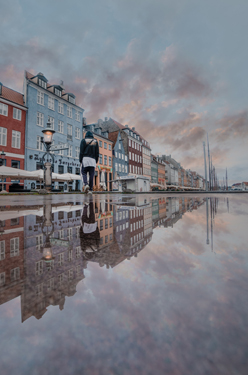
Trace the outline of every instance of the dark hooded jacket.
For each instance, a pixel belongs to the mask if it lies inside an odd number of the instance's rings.
[[[81,164],[82,162],[83,157],[89,157],[95,159],[97,164],[99,157],[99,146],[97,141],[94,137],[92,133],[93,132],[87,131],[87,132],[84,139],[83,138],[80,145],[80,149],[79,160]]]

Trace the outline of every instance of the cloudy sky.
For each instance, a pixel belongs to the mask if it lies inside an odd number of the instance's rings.
[[[0,41],[0,81],[5,85],[22,92],[24,69],[34,73],[42,72],[53,84],[63,79],[66,90],[77,94],[77,103],[84,108],[88,123],[107,116],[134,127],[150,142],[154,153],[170,154],[185,167],[203,174],[203,142],[208,131],[213,160],[222,181],[227,166],[229,175],[229,183],[248,181],[247,155],[248,128],[247,121],[247,61],[248,50],[247,45],[248,25],[247,20],[248,0],[176,0],[94,0],[90,1],[68,0],[1,0],[0,27],[2,37]]]

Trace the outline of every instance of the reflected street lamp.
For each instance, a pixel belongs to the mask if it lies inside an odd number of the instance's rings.
[[[49,121],[46,128],[41,132],[43,133],[44,137],[42,137],[42,143],[44,144],[45,148],[45,153],[42,158],[42,163],[44,171],[44,186],[47,191],[51,191],[52,185],[52,176],[51,163],[47,161],[48,162],[44,163],[45,159],[46,156],[50,156],[54,164],[54,157],[50,150],[53,140],[53,134],[56,132],[51,128],[51,124]]]
[[[50,239],[54,231],[54,225],[52,219],[52,209],[51,204],[45,204],[43,208],[43,215],[42,232],[46,237],[45,242],[42,253],[43,257],[42,258],[44,261],[49,271],[52,267],[51,266],[52,261],[56,258],[53,255],[52,251],[52,247],[50,241]]]

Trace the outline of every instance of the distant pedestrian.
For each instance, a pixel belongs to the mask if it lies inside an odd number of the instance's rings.
[[[99,147],[98,142],[94,137],[92,132],[91,131],[87,131],[87,132],[84,139],[82,139],[80,146],[80,151],[79,160],[81,164],[81,172],[83,183],[83,190],[87,195],[88,191],[92,195],[93,187],[94,175],[97,162],[98,162],[99,154]],[[87,177],[87,173],[89,173],[89,182],[88,184]]]

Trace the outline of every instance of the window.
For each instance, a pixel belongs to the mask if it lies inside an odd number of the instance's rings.
[[[0,103],[0,114],[6,116],[8,116],[8,105],[6,105],[2,103]]]
[[[54,129],[54,118],[50,116],[48,116],[48,123],[49,121],[51,125],[51,129],[55,130]]]
[[[73,146],[69,145],[67,156],[72,157],[72,147]]]
[[[17,238],[11,238],[10,241],[10,257],[18,256],[19,254],[19,237],[15,237]]]
[[[102,154],[99,154],[99,163],[102,164]]]
[[[100,231],[104,230],[103,229],[103,220],[101,218],[100,223]]]
[[[80,112],[79,111],[75,111],[75,115],[76,121],[79,121],[80,123]]]
[[[64,132],[64,122],[60,120],[58,122],[58,132],[63,134]]]
[[[108,156],[104,155],[104,165],[107,165],[107,157]]]
[[[61,266],[64,264],[64,253],[60,253],[62,254],[58,254],[58,265]]]
[[[39,112],[37,112],[37,125],[43,127],[44,121],[44,114]]]
[[[60,165],[58,167],[58,172],[59,174],[63,174],[64,172],[64,166]]]
[[[43,262],[42,260],[37,262],[36,261],[36,265],[35,267],[36,271],[36,275],[41,275],[43,272]]]
[[[118,171],[118,163],[115,163],[115,170]]]
[[[122,171],[124,174],[124,165],[122,165]]]
[[[122,160],[124,160],[124,154],[122,154]]]
[[[127,165],[125,165],[125,173],[127,173]]]
[[[5,240],[1,240],[3,241],[0,241],[0,260],[4,260],[5,258]]]
[[[76,127],[75,132],[75,137],[76,139],[80,139],[80,128]]]
[[[11,160],[11,167],[13,168],[20,169],[20,161],[15,160]]]
[[[36,237],[36,250],[41,250],[41,246],[43,245],[43,235],[41,234],[37,236]]]
[[[72,233],[73,228],[69,228],[67,229],[68,235],[68,240],[71,240],[72,238],[73,231]]]
[[[42,136],[41,138],[41,136],[37,136],[37,150],[42,151],[43,151],[43,143],[41,141]]]
[[[13,118],[18,120],[21,121],[21,114],[22,114],[21,110],[17,109],[18,108],[13,108]]]
[[[2,146],[6,146],[7,142],[7,129],[2,127],[0,127],[0,145]]]
[[[76,146],[75,150],[76,152],[76,158],[78,159],[79,158],[80,148]]]
[[[111,151],[112,147],[111,149],[111,144],[109,144],[109,151]]]
[[[72,125],[68,124],[67,125],[67,134],[72,137]]]
[[[71,166],[67,166],[67,171],[68,173],[72,173],[72,167]],[[69,214],[69,213],[68,212],[68,214]]]
[[[12,147],[15,148],[16,148],[20,149],[20,143],[21,133],[18,131],[16,131],[12,130]]]
[[[107,149],[107,144],[108,143],[104,142],[104,149]]]
[[[43,80],[39,78],[38,81],[39,86],[40,86],[46,89],[47,87],[47,83]]]
[[[58,111],[60,114],[64,114],[64,107],[63,103],[59,101],[58,104]]]
[[[62,93],[60,92],[62,91],[56,88],[54,88],[54,92],[57,96],[61,97]]]
[[[112,166],[112,159],[113,158],[109,157],[109,166]]]
[[[112,228],[113,220],[112,222],[112,217],[110,217],[109,220],[109,227]]]
[[[102,142],[103,141],[99,140],[99,147],[102,147]]]
[[[108,243],[108,235],[106,235],[105,238],[105,243]]]
[[[15,268],[10,271],[11,281],[12,282],[20,279],[20,268],[18,267],[16,268]]]
[[[44,106],[44,93],[43,93],[38,90],[37,93],[37,103]]]
[[[67,107],[67,117],[73,118],[72,117],[72,107],[68,106]]]
[[[121,164],[119,164],[119,172],[121,172],[122,171]]]
[[[54,98],[53,98],[50,96],[48,96],[48,107],[49,109],[54,110]]]
[[[5,285],[5,272],[1,272],[3,273],[0,273],[0,287]]]
[[[105,221],[105,229],[108,229],[108,218],[106,218]]]
[[[75,104],[75,98],[71,96],[68,97],[70,103]]]
[[[64,150],[62,149],[63,150],[59,150],[58,155],[59,155],[63,156],[64,154]],[[60,145],[64,143],[62,142],[57,143]]]
[[[68,261],[71,262],[73,258],[73,250],[71,249],[69,250],[68,251]]]

